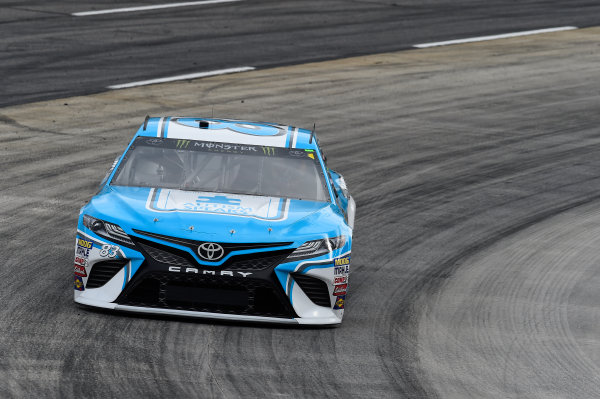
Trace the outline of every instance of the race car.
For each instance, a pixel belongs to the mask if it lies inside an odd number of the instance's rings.
[[[75,247],[74,276],[74,300],[79,304],[122,311],[219,319],[299,324],[332,325],[341,323],[348,289],[355,204],[341,175],[328,168],[314,131],[271,123],[224,119],[181,117],[147,117],[122,155],[117,158],[100,185],[99,192],[80,210]]]

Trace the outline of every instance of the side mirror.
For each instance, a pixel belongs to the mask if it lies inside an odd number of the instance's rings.
[[[335,191],[341,191],[342,196],[346,198],[349,198],[349,193],[344,179],[343,176],[333,170],[329,169],[328,170],[329,174],[332,182],[336,189]]]

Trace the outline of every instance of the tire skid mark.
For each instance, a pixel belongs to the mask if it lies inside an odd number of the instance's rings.
[[[594,397],[600,394],[599,381],[600,365],[592,363],[586,354],[581,351],[571,332],[568,321],[569,307],[567,302],[587,266],[574,266],[569,273],[565,272],[573,260],[584,260],[590,253],[588,248],[584,258],[577,254],[586,246],[573,246],[566,251],[557,252],[554,246],[599,240],[592,232],[598,230],[599,222],[591,230],[579,227],[589,223],[589,219],[598,220],[598,201],[585,206],[574,208],[531,227],[509,240],[503,245],[498,245],[470,262],[460,274],[476,271],[475,277],[467,285],[465,294],[476,294],[473,305],[464,301],[462,307],[448,308],[444,305],[445,291],[455,289],[457,280],[448,282],[448,287],[442,287],[437,298],[431,298],[438,303],[429,314],[424,315],[421,321],[422,334],[427,338],[426,343],[431,348],[432,338],[446,346],[447,356],[457,348],[458,341],[452,341],[442,338],[427,326],[439,323],[449,324],[448,316],[441,316],[444,308],[462,318],[469,317],[464,330],[459,330],[458,339],[468,339],[476,343],[467,356],[473,358],[476,354],[472,349],[485,347],[491,350],[477,357],[492,367],[483,370],[495,370],[491,359],[504,359],[504,363],[501,380],[494,383],[486,395],[508,391],[512,388],[515,395],[545,397],[543,386],[533,384],[541,380],[552,385],[552,397],[559,392],[570,397]],[[466,395],[474,387],[448,380],[448,386],[455,385],[454,396]],[[498,265],[487,262],[487,258],[500,260],[503,255],[505,262]],[[530,273],[519,265],[529,265],[534,268]],[[564,381],[556,380],[557,373],[562,373]],[[599,257],[595,251],[590,254],[597,262]],[[530,383],[524,384],[524,375],[528,375]],[[543,360],[544,366],[530,362]],[[508,349],[505,342],[508,338],[512,340]],[[478,323],[471,329],[465,328],[473,323]],[[451,322],[454,329],[461,324]],[[531,245],[522,247],[523,240]],[[489,382],[495,381],[489,377],[485,380]],[[527,353],[530,357],[526,358],[521,355]],[[469,369],[468,362],[464,369]],[[494,354],[495,347],[499,352]]]
[[[387,342],[381,345],[381,358],[386,359],[385,353],[390,350],[390,346],[395,347],[397,351],[406,355],[414,348],[419,348],[418,323],[420,314],[414,311],[416,304],[420,304],[423,298],[436,295],[440,288],[466,260],[483,251],[501,241],[549,218],[575,208],[600,201],[600,193],[593,196],[583,198],[557,206],[551,209],[541,211],[518,222],[495,229],[466,247],[460,248],[460,252],[445,258],[443,262],[434,266],[433,270],[420,279],[411,280],[409,286],[399,287],[385,303],[381,305],[385,310],[379,312],[377,329],[384,329],[385,322],[391,318],[402,321],[401,325],[402,340]],[[425,397],[433,393],[424,391],[419,392],[419,379],[415,380],[406,370],[400,369],[395,362],[387,363],[389,375],[399,381],[397,387],[400,394],[408,394],[405,387],[410,387],[411,394],[417,394]],[[379,272],[380,275],[387,269],[394,266],[396,261],[383,266]],[[388,335],[395,336],[399,331],[390,330]],[[416,354],[415,357],[409,357],[408,362],[417,362]]]

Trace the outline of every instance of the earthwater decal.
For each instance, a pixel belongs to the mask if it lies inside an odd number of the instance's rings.
[[[250,217],[265,220],[285,220],[288,214],[289,200],[281,198],[232,194],[188,191],[169,189],[151,189],[147,203],[147,208],[152,211],[167,212],[211,213],[241,217]]]

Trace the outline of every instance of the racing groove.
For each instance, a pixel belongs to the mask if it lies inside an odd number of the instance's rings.
[[[2,152],[0,282],[0,397],[43,396],[111,397],[115,396],[334,397],[599,397],[600,343],[596,333],[600,315],[597,304],[600,219],[600,139],[598,107],[598,28],[580,31],[325,62],[6,108],[0,110],[0,148]],[[280,121],[306,127],[317,121],[317,131],[333,168],[344,174],[358,206],[347,313],[343,325],[337,329],[287,328],[131,316],[93,311],[75,306],[72,301],[72,251],[77,212],[146,114],[211,115]]]

